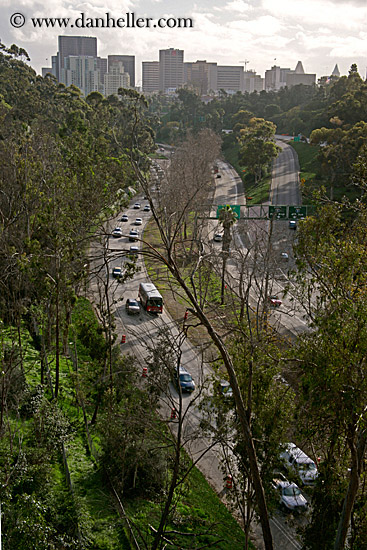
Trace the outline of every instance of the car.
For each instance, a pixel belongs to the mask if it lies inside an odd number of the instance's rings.
[[[300,479],[303,485],[307,485],[311,486],[314,485],[318,476],[318,470],[314,461],[305,453],[293,443],[289,441],[285,446],[284,450],[280,453],[280,457],[286,468],[292,470]]]
[[[136,229],[131,229],[129,235],[129,241],[131,242],[137,241],[139,236],[139,231]]]
[[[275,295],[271,295],[273,296],[269,296],[268,300],[269,302],[271,307],[279,307],[282,305],[282,301]]]
[[[132,315],[139,314],[140,312],[140,306],[139,302],[135,299],[129,298],[127,298],[125,306],[126,310],[128,315]]]
[[[138,202],[134,204],[133,208],[136,209],[140,209],[141,207],[140,202],[139,204]]]
[[[120,221],[123,222],[127,222],[128,220],[128,216],[127,214],[123,214],[121,217]]]
[[[138,253],[140,249],[139,250],[139,246],[135,245],[131,245],[130,248],[130,254],[136,254]]]
[[[142,218],[136,218],[135,221],[135,225],[142,225],[143,221],[142,222]]]
[[[222,242],[223,238],[223,235],[221,233],[218,233],[214,234],[213,240],[216,242]]]
[[[286,261],[290,258],[289,257],[288,253],[284,252],[282,252],[281,255],[281,259],[285,261]]]
[[[279,497],[279,501],[281,505],[286,511],[290,511],[295,513],[306,512],[308,509],[308,502],[297,485],[294,483],[290,482],[280,473],[278,473],[272,482],[272,486],[277,492]]]
[[[222,177],[221,174],[217,174],[216,177],[218,179]]]
[[[220,393],[223,397],[228,398],[232,398],[233,396],[233,390],[229,382],[225,380],[221,380],[219,384],[220,384]]]
[[[116,238],[122,237],[122,231],[121,227],[115,227],[112,232],[112,236]]]
[[[159,150],[162,152],[165,152],[165,149],[162,147],[161,146]]]
[[[290,220],[289,223],[289,229],[296,230],[297,228],[297,222],[294,220]]]
[[[149,212],[151,209],[149,204],[147,204],[145,205],[143,210],[147,212]]]
[[[176,385],[180,387],[182,392],[186,392],[191,393],[195,390],[195,383],[191,375],[187,370],[182,367],[179,367],[178,376],[176,372]]]
[[[122,268],[120,267],[114,267],[112,273],[113,278],[117,278],[118,279],[122,277]]]

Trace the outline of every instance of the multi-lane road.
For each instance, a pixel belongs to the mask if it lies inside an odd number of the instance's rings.
[[[162,330],[169,335],[172,341],[180,341],[182,355],[181,364],[188,369],[195,379],[198,388],[207,387],[210,393],[210,384],[204,382],[210,378],[211,368],[203,362],[201,354],[183,336],[182,327],[177,326],[166,312],[159,316],[152,316],[143,310],[136,316],[129,316],[125,308],[126,298],[137,298],[140,282],[148,281],[142,254],[137,253],[137,264],[140,269],[132,279],[122,284],[111,276],[114,267],[124,267],[124,263],[129,260],[130,245],[138,245],[141,252],[144,229],[152,213],[142,210],[147,201],[136,196],[126,211],[128,221],[120,222],[121,214],[115,219],[111,221],[106,233],[110,234],[115,226],[122,227],[122,237],[108,237],[108,261],[104,275],[109,280],[110,298],[114,310],[119,340],[123,334],[127,342],[122,344],[124,353],[133,353],[137,358],[142,370],[151,347]],[[273,183],[273,199],[278,204],[299,204],[298,169],[290,147],[283,143],[281,156],[276,162]],[[192,395],[183,395],[183,412],[187,411],[184,426],[184,433],[188,440],[188,450],[195,461],[213,443],[208,438],[188,437],[197,431],[201,418],[201,414],[197,407],[199,390]],[[214,205],[225,204],[244,204],[245,199],[240,178],[227,163],[219,162],[221,178],[215,179],[216,184]],[[218,494],[223,494],[224,482],[220,463],[222,455],[221,448],[217,444],[203,456],[198,465]],[[272,530],[276,548],[284,550],[297,550],[301,548],[293,529],[281,513],[274,515],[271,522]],[[304,330],[305,322],[291,304],[285,303],[274,315],[280,324],[295,333]],[[251,249],[253,239],[258,229],[253,227],[254,221],[241,221],[236,229],[234,243],[235,248]],[[169,390],[162,398],[161,416],[168,421],[172,404],[178,404],[179,396],[174,386],[170,384]],[[271,246],[276,250],[291,249],[289,238],[294,238],[293,232],[290,234],[285,222],[274,222],[283,225],[283,231],[278,224],[280,236]],[[228,282],[232,284],[238,278],[236,273],[237,263],[235,259],[228,262]],[[132,243],[129,239],[130,228],[140,229],[139,241]],[[218,223],[210,221],[206,235],[210,242]],[[263,237],[268,230],[270,221],[257,222]],[[221,243],[210,243],[215,253],[220,253]],[[283,287],[281,283],[273,281],[275,291],[280,294]],[[138,217],[142,218],[142,225],[135,227],[135,221]],[[134,202],[141,202],[141,209],[133,209]],[[259,532],[259,548],[261,548],[261,533]],[[253,295],[254,302],[260,297]]]

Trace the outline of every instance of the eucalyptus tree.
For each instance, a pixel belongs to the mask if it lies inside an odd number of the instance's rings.
[[[295,349],[295,356],[301,368],[302,406],[306,413],[302,419],[303,433],[317,439],[322,461],[320,465],[320,481],[315,491],[312,521],[306,532],[305,543],[307,548],[330,548],[333,543],[334,550],[341,550],[345,545],[352,516],[357,518],[363,496],[364,474],[364,464],[367,448],[367,415],[366,410],[367,388],[365,372],[367,355],[366,262],[367,215],[365,206],[358,201],[355,205],[349,207],[349,215],[353,211],[353,220],[346,221],[342,215],[343,209],[342,205],[329,204],[319,208],[316,216],[305,220],[300,226],[296,251],[298,258],[298,282],[303,291],[303,302],[309,311],[313,332],[300,339]],[[320,540],[320,528],[323,524],[327,526],[322,539],[322,547]],[[353,521],[351,533],[358,522]]]
[[[206,329],[210,341],[217,349],[232,388],[237,411],[239,428],[245,446],[255,494],[257,510],[262,528],[266,549],[270,550],[273,546],[266,498],[261,478],[260,469],[256,453],[254,440],[249,419],[247,415],[245,401],[242,394],[232,355],[215,321],[210,314],[212,307],[209,301],[201,299],[197,286],[198,274],[204,268],[206,253],[201,239],[195,242],[195,254],[190,271],[184,268],[182,261],[182,255],[177,254],[182,241],[179,231],[168,232],[165,222],[154,202],[152,202],[152,213],[160,234],[161,244],[157,250],[149,246],[147,253],[162,263],[169,274],[173,292],[179,291],[197,319],[197,323],[202,325]],[[198,191],[194,188],[193,193],[190,193],[178,212],[178,221],[182,220],[185,212],[194,209],[193,199]],[[149,181],[135,164],[137,176],[145,194],[150,195]]]
[[[264,167],[270,164],[273,159],[276,158],[280,150],[278,146],[274,143],[274,138],[276,127],[272,122],[259,118],[252,117],[245,128],[240,131],[239,144],[240,142],[240,157],[241,163],[249,168],[250,172],[254,174],[255,179],[255,183],[261,179]]]

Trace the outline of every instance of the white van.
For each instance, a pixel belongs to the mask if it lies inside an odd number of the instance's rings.
[[[284,450],[280,455],[280,457],[284,462],[287,468],[292,469],[297,474],[304,485],[314,485],[318,474],[317,466],[314,461],[293,443],[287,443]]]

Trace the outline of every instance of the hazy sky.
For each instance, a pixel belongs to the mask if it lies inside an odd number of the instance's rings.
[[[39,72],[42,67],[51,65],[51,56],[57,53],[57,35],[72,35],[96,36],[98,40],[98,55],[103,57],[109,54],[136,54],[137,85],[141,77],[141,61],[158,60],[158,50],[170,47],[184,49],[184,61],[208,60],[220,64],[243,64],[247,61],[247,69],[253,69],[264,77],[264,71],[275,64],[294,69],[298,60],[302,60],[305,72],[314,73],[318,76],[330,74],[337,62],[342,74],[346,74],[352,63],[357,63],[361,76],[366,77],[367,57],[367,0],[203,0],[179,2],[175,0],[90,0],[86,2],[76,2],[65,0],[0,0],[0,39],[7,47],[14,43],[27,50],[31,58],[31,65]],[[126,13],[134,13],[136,17],[166,18],[171,17],[190,17],[193,21],[193,29],[165,28],[75,28],[34,28],[30,18],[70,18],[70,25],[83,13],[86,18],[104,17],[107,12],[115,19],[126,17]],[[19,28],[12,27],[10,20],[14,13],[25,15],[25,25]],[[18,15],[13,21],[17,26],[22,22]]]

